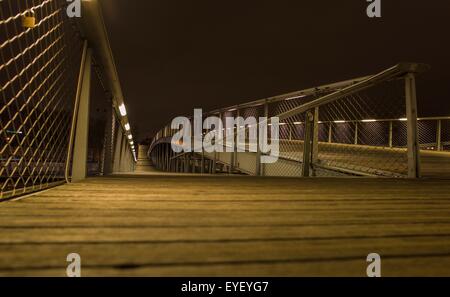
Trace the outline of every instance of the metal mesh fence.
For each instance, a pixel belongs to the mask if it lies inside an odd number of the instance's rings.
[[[73,108],[73,104],[82,51],[82,42],[73,22],[65,14],[66,1],[60,0],[34,1],[24,1],[6,0],[0,2],[0,78],[2,106],[0,110],[0,134],[1,140],[0,147],[1,161],[0,174],[1,192],[0,199],[27,192],[41,189],[64,181],[64,174]],[[35,17],[35,27],[25,27],[23,23],[25,17]]]
[[[376,120],[381,118],[398,119],[405,117],[404,80],[385,81],[378,85],[350,95],[323,106],[319,106],[319,124],[328,126],[331,142],[324,143],[318,142],[318,154],[315,161],[316,175],[322,175],[322,170],[326,173],[331,171],[363,175],[407,175],[407,158],[405,150],[389,147],[388,142],[388,129],[384,123]]]
[[[447,120],[441,120],[441,138],[440,149],[450,151],[450,119],[445,119]]]
[[[259,164],[260,152],[231,152],[209,153],[205,156],[220,168],[212,172],[240,173],[256,175],[279,176],[369,176],[402,177],[411,176],[412,160],[414,147],[418,147],[423,151],[428,150],[440,151],[449,149],[449,117],[433,118],[420,118],[415,121],[415,116],[408,114],[407,102],[415,99],[415,94],[408,94],[408,88],[415,87],[414,78],[415,67],[419,64],[408,64],[413,66],[400,64],[377,75],[305,90],[218,110],[205,115],[220,114],[225,126],[225,117],[279,117],[279,158],[275,163]],[[245,130],[248,142],[249,126],[234,127],[228,126],[223,131]],[[274,140],[268,127],[269,142]],[[227,136],[223,137],[222,142],[227,143]],[[417,146],[415,144],[414,135],[417,135]],[[425,162],[431,158],[425,154]],[[160,139],[160,132],[154,140]],[[440,159],[447,155],[439,155]]]

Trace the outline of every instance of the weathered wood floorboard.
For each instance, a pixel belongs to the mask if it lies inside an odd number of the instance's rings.
[[[365,276],[366,257],[369,253],[378,252],[382,258],[382,273],[387,276],[420,275],[450,275],[450,180],[444,180],[342,179],[297,179],[212,176],[169,176],[149,175],[127,175],[89,179],[83,182],[61,186],[25,199],[0,204],[0,275],[49,275],[64,276],[67,264],[66,256],[73,252],[81,254],[83,275],[170,276],[188,275],[193,276],[205,275],[326,276]]]

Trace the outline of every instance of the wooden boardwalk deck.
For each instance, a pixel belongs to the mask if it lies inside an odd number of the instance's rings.
[[[382,257],[382,272],[383,276],[430,275],[450,275],[450,180],[332,179],[297,179],[209,176],[170,176],[142,174],[89,179],[83,182],[61,186],[25,199],[0,204],[0,275],[64,276],[67,264],[66,258],[69,253],[80,253],[83,276],[231,276],[259,275],[264,276],[365,276],[367,254],[377,252]]]

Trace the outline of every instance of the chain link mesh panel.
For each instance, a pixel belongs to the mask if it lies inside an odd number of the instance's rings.
[[[1,192],[0,199],[45,188],[64,181],[64,174],[76,86],[81,61],[82,43],[74,24],[65,13],[67,2],[62,0],[32,1],[0,0],[0,78],[2,106],[0,110],[1,164],[0,172]],[[34,16],[36,22],[33,28],[24,27],[22,21],[25,16]]]
[[[321,176],[321,168],[327,172],[334,171],[358,175],[384,175],[388,176],[407,175],[407,158],[405,149],[389,147],[389,129],[384,122],[378,121],[378,119],[400,119],[406,117],[405,110],[404,80],[396,80],[384,82],[378,85],[345,97],[328,104],[319,107],[319,123],[326,126],[329,130],[329,142],[318,142],[318,155],[316,164],[317,168],[316,174]]]
[[[405,76],[408,71],[402,72],[400,64],[379,74],[383,77],[374,83],[364,83],[361,88],[356,82],[369,81],[378,76],[362,78],[296,92],[227,108],[206,115],[214,115],[221,114],[224,125],[226,117],[235,117],[239,114],[245,118],[256,116],[280,117],[279,136],[279,160],[271,164],[258,164],[258,159],[261,155],[257,152],[219,153],[209,153],[205,156],[220,168],[212,172],[245,173],[255,175],[280,176],[359,176],[409,177],[408,146],[407,96]],[[443,151],[449,149],[449,117],[441,118],[419,118],[417,122],[418,143],[427,162],[435,163],[447,160],[449,156],[424,154],[425,150]],[[305,140],[307,135],[306,106],[313,106],[313,135],[309,136],[312,145],[305,146]],[[328,102],[321,100],[329,95],[337,98]],[[236,127],[246,130],[246,147],[248,147],[248,127]],[[309,170],[305,171],[304,164],[307,160]],[[384,75],[393,70],[398,71],[391,75]],[[160,139],[161,131],[153,141]],[[355,90],[347,92],[342,91],[347,88]],[[269,141],[272,135],[268,127]],[[234,128],[225,126],[225,131]],[[227,135],[221,140],[226,143]],[[316,105],[316,99],[323,103]],[[309,152],[305,158],[305,149]]]

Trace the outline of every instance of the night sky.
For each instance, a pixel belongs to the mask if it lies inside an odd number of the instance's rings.
[[[185,114],[191,115],[195,107],[202,107],[205,111],[324,84],[378,72],[401,61],[421,62],[431,64],[432,70],[420,76],[418,86],[419,114],[423,116],[450,115],[450,2],[442,0],[429,1],[405,0],[382,0],[382,19],[369,19],[366,14],[367,1],[363,0],[298,0],[294,1],[232,0],[103,0],[102,4],[106,23],[126,102],[130,120],[139,140],[150,137],[174,117]]]

